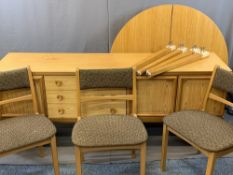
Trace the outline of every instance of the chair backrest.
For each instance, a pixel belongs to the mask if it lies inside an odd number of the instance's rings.
[[[133,115],[136,115],[136,73],[134,69],[130,68],[126,68],[122,69],[77,69],[76,73],[77,81],[77,85],[78,113],[78,119],[80,119],[81,115],[81,103],[97,101],[110,100],[132,101],[132,103],[131,107],[132,107],[131,111]],[[96,89],[120,89],[118,88],[125,89],[130,89],[131,94],[117,95],[103,95],[81,96],[81,90]]]
[[[30,90],[30,94],[16,97],[2,100],[0,100],[0,106],[12,103],[20,102],[25,101],[32,100],[33,107],[33,111],[36,115],[38,112],[38,107],[33,80],[32,74],[29,66],[25,68],[17,69],[8,71],[0,72],[0,91],[5,91],[18,89],[25,88],[29,88]],[[14,114],[11,115],[14,116]]]
[[[223,69],[218,66],[215,66],[210,81],[205,98],[204,99],[203,106],[203,110],[206,110],[208,99],[213,99],[211,100],[217,101],[226,105],[233,107],[233,103],[217,95],[212,92],[212,89],[218,89],[225,92],[233,93],[233,73],[229,71],[227,71]]]

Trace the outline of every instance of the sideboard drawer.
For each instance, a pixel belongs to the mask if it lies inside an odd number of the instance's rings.
[[[47,91],[47,103],[52,104],[56,103],[61,104],[70,104],[77,103],[77,96],[76,91]]]
[[[125,115],[127,112],[127,106],[126,101],[122,100],[124,101],[115,100],[117,101],[111,100],[106,100],[102,101],[97,101],[85,102],[81,103],[81,116],[86,116],[101,115],[114,114],[118,114]],[[109,95],[123,95],[127,94],[126,89],[110,89],[112,90],[106,89],[92,89],[90,90],[85,90],[81,91],[81,96],[84,97],[96,96]]]
[[[45,81],[45,86],[46,90],[76,90],[76,77],[74,76],[46,76],[44,77]]]
[[[117,114],[122,115],[126,115],[126,102],[112,101],[103,101],[99,102],[90,102],[81,104],[81,115],[82,117],[89,116],[102,115]]]
[[[48,117],[51,118],[77,118],[77,108],[76,104],[48,104]]]

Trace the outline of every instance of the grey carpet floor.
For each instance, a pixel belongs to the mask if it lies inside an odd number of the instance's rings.
[[[204,158],[189,158],[189,159],[167,160],[167,170],[165,173],[161,173],[159,166],[159,161],[153,161],[147,162],[146,175],[205,175],[205,169],[207,160]],[[139,162],[124,162],[118,163],[114,163],[108,163],[102,164],[104,163],[98,164],[86,163],[82,165],[83,175],[139,175]],[[51,165],[0,165],[0,174],[3,175],[53,175],[53,169]],[[214,175],[233,175],[233,158],[221,158],[217,160],[214,172]],[[60,164],[60,175],[75,175],[76,170],[74,164]]]
[[[49,147],[45,147],[46,154],[44,158],[39,157],[39,149],[31,149],[31,150],[3,157],[0,160],[0,165],[6,164],[17,165],[28,165],[26,164],[34,165],[47,164],[51,164],[51,160],[50,149]],[[130,160],[130,156],[131,156],[129,151],[120,151],[116,152],[105,152],[93,153],[89,153],[85,155],[85,163],[95,163],[120,162],[123,160]],[[206,157],[199,153],[194,149],[190,146],[168,146],[168,159],[174,159],[195,158],[201,158]],[[58,147],[58,156],[60,164],[66,164],[75,163],[74,148],[70,146],[69,147]],[[148,162],[162,159],[161,158],[161,146],[157,146],[149,145],[147,149],[147,160]],[[133,162],[139,162],[139,154],[137,151],[137,158]],[[233,157],[233,154],[230,154],[224,157]]]
[[[51,162],[50,151],[49,147],[45,147],[46,152],[46,156],[42,158],[40,157],[39,156],[39,151],[36,149],[34,149],[5,157],[1,158],[0,160],[0,164],[21,164],[19,165],[26,164],[24,165],[31,164],[50,164]],[[112,162],[122,160],[129,160],[130,158],[130,152],[128,151],[119,151],[117,152],[108,152],[90,153],[85,155],[85,159],[87,163],[91,163]],[[185,146],[175,147],[173,146],[168,148],[168,158],[171,159],[181,159],[187,157],[198,157],[203,156],[198,154],[195,150],[190,147]],[[74,163],[75,162],[74,151],[73,147],[59,147],[58,150],[59,163],[64,164],[70,163]],[[147,161],[160,160],[161,154],[161,148],[159,147],[150,147],[152,146],[148,147],[147,156]],[[137,157],[135,161],[139,161],[139,156],[137,152]]]

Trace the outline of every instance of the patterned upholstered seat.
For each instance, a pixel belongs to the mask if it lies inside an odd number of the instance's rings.
[[[75,145],[80,146],[85,146],[89,147],[94,146],[107,146],[130,145],[141,144],[147,140],[147,133],[143,124],[140,120],[136,118],[131,116],[111,115],[104,116],[98,116],[86,117],[76,123],[73,129],[72,136],[72,140]]]
[[[204,149],[210,151],[220,151],[229,148],[233,146],[233,125],[220,118],[207,113],[208,112],[196,111],[180,111],[182,112],[177,112],[170,115],[164,118],[164,123],[184,137]]]
[[[0,121],[0,153],[3,152],[18,148],[47,139],[55,135],[56,129],[50,120],[43,116],[26,116],[24,117],[19,117],[3,120]]]

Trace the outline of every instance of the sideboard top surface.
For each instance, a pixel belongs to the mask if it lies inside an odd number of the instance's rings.
[[[39,75],[55,73],[72,74],[75,72],[76,68],[92,69],[99,68],[121,68],[130,67],[134,65],[139,61],[151,55],[152,53],[98,53],[8,53],[0,62],[0,69],[1,71],[24,67],[29,65],[31,68],[34,75]],[[211,53],[209,57],[206,59],[177,68],[170,71],[167,73],[186,73],[188,72],[207,73],[211,72],[216,64],[227,70],[231,70],[215,53]]]

